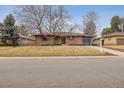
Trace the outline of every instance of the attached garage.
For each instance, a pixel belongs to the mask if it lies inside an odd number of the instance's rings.
[[[117,45],[124,45],[124,38],[117,38]]]
[[[83,40],[83,45],[90,45],[91,43],[91,37],[84,37]]]

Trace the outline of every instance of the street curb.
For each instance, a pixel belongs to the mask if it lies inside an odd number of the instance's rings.
[[[60,59],[73,59],[74,57],[74,59],[78,58],[85,59],[95,59],[108,58],[124,58],[124,57],[116,56],[64,56],[62,57],[58,56],[54,56],[52,57],[0,57],[0,59],[55,59],[53,58]]]

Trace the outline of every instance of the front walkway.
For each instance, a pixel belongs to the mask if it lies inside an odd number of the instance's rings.
[[[111,49],[106,48],[102,48],[95,46],[89,46],[89,47],[96,49],[100,51],[102,51],[110,53],[114,55],[120,56],[124,56],[124,52],[119,51]]]

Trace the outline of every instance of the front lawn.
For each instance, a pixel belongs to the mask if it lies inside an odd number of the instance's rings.
[[[5,46],[1,46],[0,49],[0,56],[3,57],[10,57],[14,56],[21,57],[34,57],[49,56],[93,56],[112,55],[107,53],[103,52],[101,55],[99,51],[88,47],[82,46],[23,46],[13,47],[7,46],[9,47]]]
[[[120,51],[124,52],[124,46],[123,45],[121,46],[116,46],[112,45],[114,46],[105,46],[103,47],[108,48]]]

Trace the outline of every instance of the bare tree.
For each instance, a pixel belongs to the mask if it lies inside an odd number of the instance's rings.
[[[44,34],[45,31],[46,33],[46,31],[50,33],[55,34],[58,32],[60,32],[64,30],[64,27],[66,23],[66,19],[68,18],[67,12],[64,6],[35,6],[32,5],[28,6],[17,6],[17,10],[16,8],[15,13],[16,15],[18,20],[27,27],[28,27],[32,28],[33,32],[34,30],[40,32],[42,34]]]
[[[77,31],[78,27],[78,24],[75,23],[71,21],[68,21],[67,25],[66,26],[66,30],[71,33],[72,33],[76,31]]]
[[[47,11],[45,21],[45,25],[44,23],[45,30],[53,34],[63,31],[64,27],[66,23],[66,19],[68,18],[67,13],[64,6],[47,6]]]
[[[29,27],[33,30],[37,30],[38,31],[42,34],[43,34],[43,29],[44,21],[45,13],[46,15],[47,6],[39,6],[29,5],[27,6],[17,6],[17,9],[15,9],[15,13],[17,18],[21,24],[23,24],[28,27]]]
[[[17,29],[18,33],[21,33],[19,34],[27,36],[32,34],[31,30],[33,30],[28,27],[22,24],[23,25],[18,25],[16,29]]]
[[[83,22],[82,26],[84,34],[89,35],[90,35],[94,36],[96,33],[96,23],[98,19],[98,16],[96,12],[93,12],[91,11],[87,13],[83,18],[83,20],[82,24]]]
[[[65,26],[68,18],[67,12],[64,6],[47,6],[47,10],[44,22],[44,30],[54,35],[53,39],[55,44],[55,40],[56,36],[55,34],[62,32],[65,30]]]

